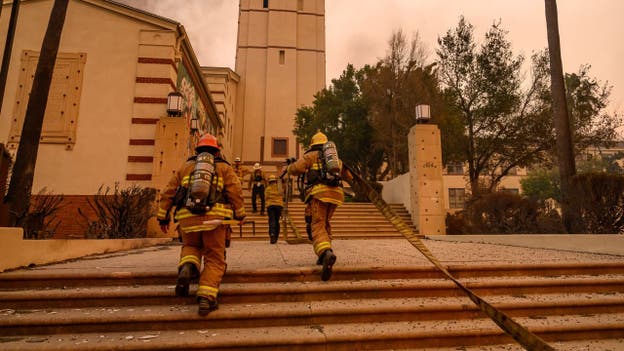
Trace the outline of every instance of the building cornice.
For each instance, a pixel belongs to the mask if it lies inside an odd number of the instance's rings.
[[[313,52],[322,53],[326,52],[324,50],[303,48],[294,46],[286,46],[268,45],[264,46],[256,45],[240,45],[239,44],[238,49],[286,49],[300,51],[306,51]]]
[[[253,9],[249,8],[247,9],[240,9],[240,12],[251,12],[266,13],[275,12],[294,13],[298,15],[312,16],[321,17],[326,17],[322,14],[311,12],[300,11],[296,10],[282,9],[271,8],[267,9]]]
[[[202,66],[201,69],[204,76],[217,77],[224,77],[228,80],[232,80],[236,82],[240,82],[240,76],[234,71],[228,67],[204,66]]]

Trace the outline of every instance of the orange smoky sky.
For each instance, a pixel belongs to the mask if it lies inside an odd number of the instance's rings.
[[[340,75],[348,63],[352,63],[356,68],[375,63],[384,56],[388,47],[388,41],[394,31],[401,29],[408,37],[417,33],[430,52],[429,60],[434,60],[438,37],[443,36],[449,29],[454,28],[462,14],[475,28],[475,38],[481,42],[484,32],[496,21],[500,21],[508,33],[514,52],[529,58],[532,53],[544,49],[547,45],[544,0],[373,0],[325,0],[326,19],[326,71],[328,84]],[[624,107],[624,26],[620,22],[624,13],[624,0],[558,0],[558,7],[563,66],[566,72],[575,72],[584,64],[591,65],[590,75],[613,86],[608,112],[622,112]],[[238,0],[124,0],[123,3],[178,21],[185,27],[200,63],[204,66],[225,66],[234,69],[238,15]]]

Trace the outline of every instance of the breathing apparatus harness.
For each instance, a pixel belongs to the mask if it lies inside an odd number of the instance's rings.
[[[187,160],[195,163],[194,169],[189,175],[189,179],[188,184],[180,185],[176,190],[173,200],[176,209],[174,213],[175,220],[175,212],[182,208],[187,208],[192,214],[203,214],[210,210],[216,203],[226,201],[222,193],[218,192],[216,184],[218,175],[216,172],[216,164],[220,162],[228,163],[224,159],[207,152],[203,152],[199,154],[191,157]]]

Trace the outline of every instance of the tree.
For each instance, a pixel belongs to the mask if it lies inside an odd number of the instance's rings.
[[[545,85],[545,69],[539,55],[533,55],[531,80],[524,90],[521,69],[524,60],[523,56],[514,56],[510,43],[506,38],[507,32],[501,28],[500,22],[494,23],[485,35],[483,43],[478,47],[473,36],[474,27],[461,17],[456,28],[448,31],[444,37],[438,39],[437,59],[437,73],[444,90],[450,108],[458,113],[459,122],[464,130],[463,160],[467,162],[471,191],[474,197],[481,192],[480,183],[485,176],[488,180],[486,184],[487,190],[494,190],[501,179],[516,167],[524,167],[545,159],[545,151],[549,149],[552,142],[550,122],[545,119],[546,108],[540,99],[540,93]]]
[[[369,107],[371,123],[375,130],[374,142],[384,153],[384,158],[387,164],[379,178],[384,180],[388,174],[394,177],[409,170],[407,135],[415,122],[415,106],[419,104],[427,104],[431,106],[434,122],[441,126],[443,138],[458,130],[453,123],[448,123],[448,111],[439,87],[434,64],[427,64],[427,49],[421,41],[417,32],[409,41],[401,30],[396,30],[392,35],[388,43],[388,50],[386,56],[374,65],[366,65],[362,70],[363,75],[361,84],[363,97]],[[454,152],[452,147],[443,148],[445,159]],[[455,137],[461,137],[461,133],[455,133]],[[449,141],[457,138],[448,138]]]
[[[574,155],[570,125],[567,107],[559,36],[556,0],[545,0],[545,10],[547,26],[547,32],[550,60],[552,105],[553,111],[553,117],[556,134],[556,141],[562,196],[562,218],[564,227],[570,232],[572,231],[572,217],[575,215],[571,212],[570,199],[570,186],[571,178],[576,174]]]
[[[55,0],[46,32],[43,41],[40,55],[28,103],[24,122],[8,191],[4,200],[9,206],[10,222],[12,226],[21,226],[30,206],[30,199],[39,143],[52,75],[67,10],[68,0]]]
[[[586,151],[593,148],[599,151],[613,146],[618,139],[617,129],[622,126],[621,118],[617,113],[609,114],[605,110],[608,105],[612,87],[594,77],[590,77],[590,65],[582,65],[576,73],[566,73],[564,77],[567,106],[569,113],[575,160]],[[543,82],[539,87],[536,95],[540,97],[536,103],[548,119],[552,119],[553,111],[551,90],[549,82]],[[550,79],[549,55],[548,49],[535,55],[540,70]],[[544,165],[548,166],[558,164],[558,155],[554,147]],[[551,133],[555,134],[554,128]]]
[[[539,168],[531,171],[527,174],[527,176],[520,180],[523,195],[542,203],[549,199],[553,199],[559,202],[561,195],[560,191],[559,176],[556,169]]]
[[[566,92],[566,99],[572,137],[574,154],[577,155],[588,148],[593,147],[597,148],[610,147],[618,137],[617,128],[621,126],[621,120],[617,114],[610,114],[604,111],[609,104],[612,87],[589,75],[591,66],[586,64],[581,66],[577,73],[566,74],[564,79]]]
[[[315,95],[315,99],[312,106],[304,106],[298,109],[295,118],[295,128],[293,132],[297,137],[297,141],[303,145],[308,145],[312,136],[319,130],[325,133],[329,139],[335,142],[339,151],[340,158],[356,170],[367,180],[376,180],[376,174],[382,163],[382,152],[372,143],[374,132],[368,117],[369,113],[360,91],[360,74],[350,63],[338,79],[333,79],[330,87],[322,90]]]

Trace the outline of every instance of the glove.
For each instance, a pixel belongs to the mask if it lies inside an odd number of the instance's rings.
[[[239,226],[244,224],[245,222],[245,217],[247,216],[236,216],[235,214],[234,219],[240,222],[238,224]]]
[[[167,233],[169,229],[169,219],[158,219],[159,225],[163,233]]]

